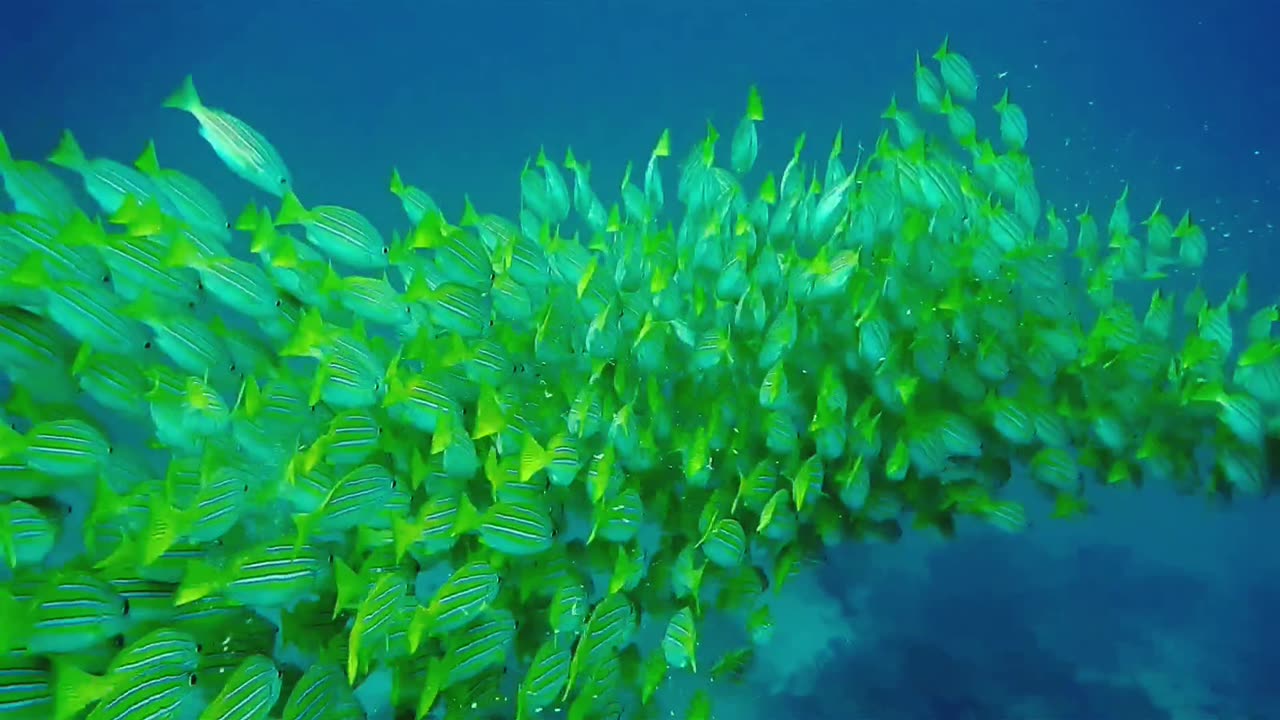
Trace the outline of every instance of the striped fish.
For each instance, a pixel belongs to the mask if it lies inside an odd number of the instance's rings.
[[[180,87],[164,102],[164,106],[185,111],[193,115],[200,125],[200,134],[211,146],[219,157],[234,173],[266,192],[279,197],[293,188],[291,176],[281,156],[265,137],[246,123],[224,111],[207,107],[202,103],[191,77],[187,76]]]
[[[354,685],[361,662],[361,648],[375,648],[386,645],[396,623],[402,618],[407,622],[410,618],[400,611],[412,601],[405,579],[394,573],[385,573],[375,582],[357,608],[350,634],[347,663],[347,680]]]
[[[713,564],[723,568],[733,568],[741,563],[746,553],[746,534],[741,524],[733,518],[721,518],[712,523],[707,533],[699,544],[708,560]]]
[[[177,587],[174,583],[159,582],[138,577],[109,577],[108,582],[121,598],[129,604],[130,610],[129,614],[132,621],[141,625],[153,623],[167,622],[175,613],[173,605],[173,594]]]
[[[493,325],[491,306],[492,300],[488,293],[460,283],[448,282],[430,286],[422,276],[417,276],[406,292],[406,299],[411,302],[426,302],[429,318],[441,328],[449,330],[467,339],[479,338],[485,335]]]
[[[289,540],[266,544],[250,550],[239,558],[228,568],[222,571],[196,563],[192,564],[175,598],[175,605],[182,605],[219,590],[229,599],[253,607],[283,607],[310,594],[331,574],[330,557],[310,545],[299,546]]]
[[[404,296],[392,286],[385,276],[367,277],[353,275],[337,279],[337,283],[332,283],[339,303],[354,315],[369,322],[392,327],[400,326],[412,320],[408,304]],[[337,278],[336,272],[331,276]]]
[[[661,645],[663,652],[668,664],[672,667],[678,668],[691,667],[693,672],[697,673],[696,654],[696,630],[692,610],[685,606],[674,614],[667,625]]]
[[[612,593],[599,602],[593,610],[575,650],[571,664],[569,679],[563,697],[567,697],[578,677],[584,672],[590,672],[603,658],[629,642],[636,629],[634,610],[624,593]]]
[[[363,352],[353,350],[350,345],[338,345],[326,354],[316,374],[309,404],[314,405],[321,401],[339,410],[373,406],[382,392],[383,370],[371,366]]]
[[[344,475],[334,486],[320,507],[308,514],[294,516],[298,529],[298,543],[303,545],[313,533],[324,535],[343,532],[368,522],[375,516],[386,510],[397,482],[387,467],[378,464],[370,463],[355,468]]]
[[[158,191],[172,206],[179,217],[224,242],[230,241],[230,224],[225,212],[216,196],[202,183],[179,171],[160,167],[154,143],[149,141],[143,152],[135,163],[135,167],[150,179]]]
[[[639,531],[644,519],[644,509],[643,500],[638,490],[634,488],[628,488],[614,498],[605,500],[595,507],[595,518],[591,534],[588,539],[588,544],[598,536],[609,543],[621,544],[629,542]]]
[[[208,257],[201,255],[197,247],[184,237],[175,241],[166,260],[168,266],[174,268],[192,268],[198,273],[203,287],[211,297],[233,310],[253,319],[264,321],[276,317],[280,311],[280,294],[263,268],[257,264],[230,256],[216,256]]]
[[[196,273],[188,269],[167,267],[167,261],[173,244],[163,236],[154,235],[138,237],[103,236],[97,239],[96,246],[111,276],[113,288],[128,300],[137,301],[149,295],[184,306],[195,303],[199,298]]]
[[[65,372],[67,367],[67,357],[73,354],[73,346],[56,324],[42,317],[14,307],[0,308],[0,365],[9,373],[20,373],[27,377],[29,373]]]
[[[554,702],[563,690],[568,681],[570,665],[572,656],[567,643],[560,643],[554,638],[549,638],[537,649],[519,688],[517,717],[521,718],[530,717],[525,713],[536,713]]]
[[[443,384],[437,380],[423,375],[415,375],[402,380],[392,374],[384,403],[384,407],[395,414],[399,420],[423,432],[435,434],[443,416],[460,417],[461,411]]]
[[[285,192],[276,221],[278,225],[298,224],[303,227],[308,241],[330,257],[339,262],[358,270],[380,270],[388,266],[389,247],[377,228],[363,215],[353,210],[339,206],[321,205],[306,209],[292,192]]]
[[[37,162],[13,158],[2,132],[0,135],[0,176],[3,180],[4,187],[18,213],[28,213],[52,221],[66,221],[77,211],[75,199],[66,185],[49,170]]]
[[[568,435],[563,433],[551,438],[546,445],[546,450],[549,456],[549,460],[546,468],[551,484],[560,487],[568,487],[581,470],[582,465],[579,454],[578,446],[574,439]]]
[[[129,417],[146,416],[147,404],[143,397],[149,387],[142,367],[132,360],[123,356],[100,353],[84,353],[74,367],[74,375],[81,390],[107,409]]]
[[[141,675],[186,675],[197,671],[200,659],[200,648],[194,637],[187,633],[167,628],[160,628],[144,635],[120,651],[112,660],[107,670],[108,677],[132,679]]]
[[[180,369],[199,377],[212,373],[215,378],[227,372],[233,365],[230,353],[216,331],[207,322],[187,313],[165,313],[141,319],[151,327],[155,334],[154,344]]]
[[[126,303],[120,296],[106,290],[100,281],[94,284],[75,282],[50,285],[42,279],[37,283],[44,285],[48,317],[63,327],[73,338],[98,350],[121,355],[134,355],[144,348],[148,338],[145,326],[128,316]]]
[[[461,503],[459,494],[452,493],[445,495],[437,495],[424,502],[419,509],[416,521],[411,522],[398,517],[393,517],[393,533],[396,557],[402,557],[411,547],[424,556],[429,556],[445,552],[454,546],[457,540],[457,535],[454,531],[458,521]]]
[[[446,226],[441,215],[424,219],[411,238],[414,247],[434,249],[434,264],[441,277],[447,282],[453,282],[481,290],[488,290],[494,278],[493,262],[482,239],[468,231]],[[442,227],[431,233],[433,223]]]
[[[164,209],[168,211],[174,210],[147,177],[135,169],[106,158],[87,158],[71,131],[65,129],[58,145],[49,158],[50,162],[80,175],[84,183],[85,190],[106,213],[113,214],[123,206],[128,197],[140,202],[151,200],[161,201]]]
[[[25,449],[23,456],[29,468],[55,476],[70,478],[91,476],[105,465],[112,451],[112,447],[101,431],[84,421],[75,419],[47,421],[33,426],[24,439]]]
[[[35,506],[19,500],[0,504],[0,547],[10,568],[24,567],[39,564],[51,552],[57,539],[58,527]]]
[[[47,720],[54,717],[54,702],[51,673],[46,661],[38,658],[7,655],[0,658],[0,718],[7,720]]]
[[[582,626],[586,617],[589,606],[586,590],[580,582],[570,581],[563,584],[557,589],[552,597],[549,611],[551,628],[554,632],[568,634],[576,633]]]
[[[475,625],[451,637],[447,647],[448,672],[445,686],[451,686],[477,677],[490,668],[504,666],[516,633],[515,617],[507,610],[486,610]]]
[[[543,500],[531,498],[527,500],[501,501],[491,506],[480,518],[476,530],[481,543],[497,552],[513,556],[521,557],[539,554],[550,549],[554,539],[555,531],[553,523]]]
[[[422,635],[441,636],[466,626],[486,608],[497,596],[499,588],[499,574],[487,563],[477,559],[458,568],[438,590],[428,606],[420,607],[414,618],[410,634],[410,647],[415,653]]]
[[[327,663],[312,664],[295,685],[283,707],[281,720],[364,720],[365,716],[357,699],[337,667]]]
[[[139,676],[135,682],[127,682],[116,685],[88,715],[86,720],[170,720],[176,717],[183,704],[193,693],[197,684],[196,675],[148,675]]]
[[[439,212],[438,205],[427,193],[419,188],[405,184],[397,169],[393,168],[390,184],[390,190],[401,202],[404,211],[412,223],[419,224],[428,213]]]
[[[353,409],[339,414],[332,419],[321,441],[312,446],[323,453],[325,461],[336,466],[353,466],[365,460],[379,448],[382,434],[382,422],[368,409]]]
[[[244,660],[228,678],[220,693],[214,698],[199,716],[199,720],[264,720],[278,699],[282,688],[282,674],[270,659],[261,655],[252,655]]]
[[[128,603],[107,583],[88,573],[70,572],[38,590],[32,600],[26,646],[31,653],[68,653],[89,649],[104,642],[122,630],[129,612]]]

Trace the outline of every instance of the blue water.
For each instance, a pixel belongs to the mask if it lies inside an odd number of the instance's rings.
[[[1270,302],[1279,294],[1280,70],[1272,44],[1278,11],[1248,0],[1209,3],[1126,0],[1060,2],[782,1],[669,1],[343,2],[336,0],[233,0],[196,2],[49,0],[5,5],[0,23],[0,125],[17,157],[43,157],[67,126],[90,154],[131,160],[153,137],[162,163],[202,178],[234,209],[252,197],[196,136],[192,119],[158,104],[190,72],[206,101],[244,117],[268,136],[288,160],[304,204],[337,203],[360,209],[385,228],[401,224],[387,181],[392,165],[455,213],[467,193],[481,210],[512,214],[518,202],[517,173],[541,145],[557,156],[568,146],[593,164],[595,184],[603,195],[629,159],[644,160],[664,126],[682,148],[701,138],[707,118],[732,130],[750,83],[759,83],[768,111],[761,133],[763,165],[781,167],[798,132],[809,131],[811,153],[824,153],[837,127],[844,127],[847,148],[873,144],[891,93],[911,98],[912,53],[931,54],[946,33],[983,76],[983,102],[993,103],[1006,83],[1029,117],[1038,182],[1045,198],[1072,216],[1089,203],[1104,214],[1127,181],[1136,219],[1161,197],[1175,218],[1186,207],[1210,230],[1212,252],[1201,282],[1217,296],[1249,269],[1255,302]],[[854,718],[862,720],[1267,720],[1280,717],[1280,554],[1276,552],[1277,503],[1245,500],[1228,509],[1150,485],[1141,491],[1095,491],[1096,515],[1067,525],[1042,519],[1026,536],[1011,538],[968,527],[952,543],[910,534],[898,545],[833,550],[826,566],[802,575],[775,609],[783,642],[768,651],[747,686],[717,689],[721,718]],[[979,120],[993,132],[993,112]]]

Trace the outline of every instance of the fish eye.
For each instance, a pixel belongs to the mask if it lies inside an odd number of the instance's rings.
[[[108,446],[108,447],[107,451],[109,455],[114,454],[115,450],[114,451],[114,446]]]
[[[282,299],[277,298],[274,305],[278,308],[282,306]]]
[[[201,281],[197,281],[197,288],[200,292],[205,290],[205,286],[203,282]]]
[[[131,606],[129,600],[126,598],[122,598],[122,614],[129,615]]]
[[[152,348],[154,344],[150,341],[146,341],[143,347],[148,350]]]
[[[188,309],[195,309],[196,305],[196,301],[188,301],[187,305]]]
[[[389,253],[389,248],[383,245],[382,250],[382,254],[384,255],[388,255]]]
[[[197,685],[197,677],[194,673],[189,676],[189,685],[193,687]]]
[[[398,486],[397,480],[393,477],[391,480],[391,487],[394,491]]]
[[[203,644],[197,642],[195,646],[197,651],[197,653],[203,653],[204,648]]]
[[[105,283],[109,283],[111,278],[110,279],[110,275],[104,274],[102,277],[102,282]]]
[[[280,177],[278,182],[282,185],[287,185],[288,183],[288,179],[284,177]]]
[[[250,489],[250,487],[248,483],[247,483],[243,485],[243,491],[247,493]]]
[[[283,679],[283,671],[279,669],[276,670],[278,680],[279,679]]]
[[[124,647],[125,643],[125,639],[123,635],[118,635],[112,638],[111,643],[115,648],[119,649]]]
[[[328,564],[333,565],[335,561],[335,557],[332,553],[328,553],[327,560]]]

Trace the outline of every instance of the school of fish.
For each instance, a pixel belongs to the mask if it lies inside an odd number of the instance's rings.
[[[200,181],[160,164],[153,145],[132,166],[86,153],[68,131],[45,164],[14,158],[0,137],[0,174],[13,209],[0,217],[0,374],[9,393],[0,413],[0,720],[362,720],[367,713],[355,690],[375,672],[388,676],[393,717],[641,719],[657,713],[655,695],[676,672],[704,679],[680,718],[713,718],[709,681],[742,679],[771,633],[770,598],[792,573],[838,543],[899,538],[904,524],[950,535],[963,515],[1016,534],[1028,526],[1028,512],[1002,490],[1016,476],[1052,497],[1055,517],[1087,513],[1086,488],[1156,482],[1215,497],[1266,493],[1280,435],[1280,353],[1274,304],[1248,314],[1247,279],[1219,300],[1198,289],[1178,301],[1166,279],[1196,278],[1209,246],[1195,220],[1157,206],[1138,223],[1122,194],[1106,218],[1061,216],[1036,190],[1025,114],[1006,92],[996,105],[998,138],[979,138],[973,113],[979,82],[969,62],[944,42],[930,62],[915,58],[913,108],[891,101],[875,149],[850,154],[839,132],[821,162],[805,161],[805,135],[779,174],[755,167],[764,106],[755,88],[726,148],[713,125],[679,163],[665,131],[642,166],[628,167],[617,203],[598,194],[587,162],[542,151],[521,173],[517,219],[466,209],[454,218],[394,172],[390,183],[408,222],[389,236],[349,207],[304,204],[280,153],[243,119],[204,104],[189,77],[164,105],[194,117],[204,141],[266,200],[231,215]],[[712,658],[699,653],[699,626],[713,612],[741,623],[745,646]],[[75,177],[92,203],[80,206],[65,179]],[[660,628],[650,643],[637,632],[643,622]]]

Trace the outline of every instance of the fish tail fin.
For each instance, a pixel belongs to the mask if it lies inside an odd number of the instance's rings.
[[[64,659],[55,659],[53,667],[54,673],[54,720],[66,720],[75,716],[82,710],[105,696],[111,691],[113,684],[107,676],[96,676],[87,672]]]
[[[17,646],[22,640],[21,629],[23,622],[27,620],[27,610],[19,600],[8,589],[0,588],[0,617],[4,617],[6,621],[0,624],[0,652],[7,652]]]
[[[202,599],[216,591],[221,584],[221,577],[217,568],[203,561],[193,559],[188,566],[174,598],[174,607],[179,606]]]
[[[342,275],[339,274],[330,263],[321,282],[319,290],[323,294],[334,294],[339,293],[345,290],[347,285]]]
[[[395,557],[397,561],[401,560],[413,544],[417,542],[421,531],[417,524],[409,521],[397,515],[392,518],[392,532]]]
[[[478,226],[481,222],[480,216],[476,210],[469,197],[464,195],[464,211],[460,223],[460,227],[471,227]]]
[[[551,454],[539,444],[531,433],[526,433],[521,447],[520,460],[520,479],[523,484],[543,470],[550,464]]]
[[[173,242],[164,264],[170,268],[198,268],[202,260],[198,247],[184,237],[178,237]]]
[[[12,155],[5,138],[2,132],[0,132],[0,166],[5,166],[10,165],[13,161]]]
[[[185,523],[185,514],[160,497],[153,497],[149,514],[149,522],[142,550],[142,565],[146,566],[152,564],[167,552],[183,534],[183,527]]]
[[[334,559],[334,579],[336,594],[333,616],[334,620],[343,610],[357,608],[366,590],[365,584],[358,573],[339,557]]]
[[[433,621],[433,616],[431,610],[419,604],[415,609],[408,628],[407,637],[411,654],[415,653],[420,645],[423,638],[427,633]]]
[[[306,219],[308,214],[307,211],[298,198],[292,191],[287,191],[282,198],[281,205],[276,217],[276,225],[302,224]]]
[[[307,543],[318,522],[319,518],[311,514],[299,513],[292,516],[297,530],[297,535],[294,546],[295,554],[300,553],[302,549]]]
[[[25,452],[27,445],[27,439],[23,434],[11,428],[7,423],[0,426],[0,459],[5,459]]]
[[[463,494],[460,499],[458,512],[452,532],[455,537],[469,533],[479,527],[482,521],[482,515],[467,495]]]
[[[48,159],[51,163],[74,171],[85,166],[88,162],[85,154],[70,130],[64,130],[59,143]]]
[[[189,112],[195,112],[203,107],[191,75],[187,75],[178,88],[165,99],[163,106],[167,108],[173,108]]]
[[[142,153],[135,162],[135,167],[144,174],[151,175],[157,174],[160,170],[155,144],[153,140],[148,140],[147,144]]]
[[[398,197],[402,195],[405,191],[405,185],[398,171],[398,168],[393,167],[390,182],[390,192]]]
[[[447,677],[449,669],[445,661],[437,656],[432,658],[429,665],[426,680],[423,687],[415,713],[416,720],[421,720],[429,714],[438,697]]]

